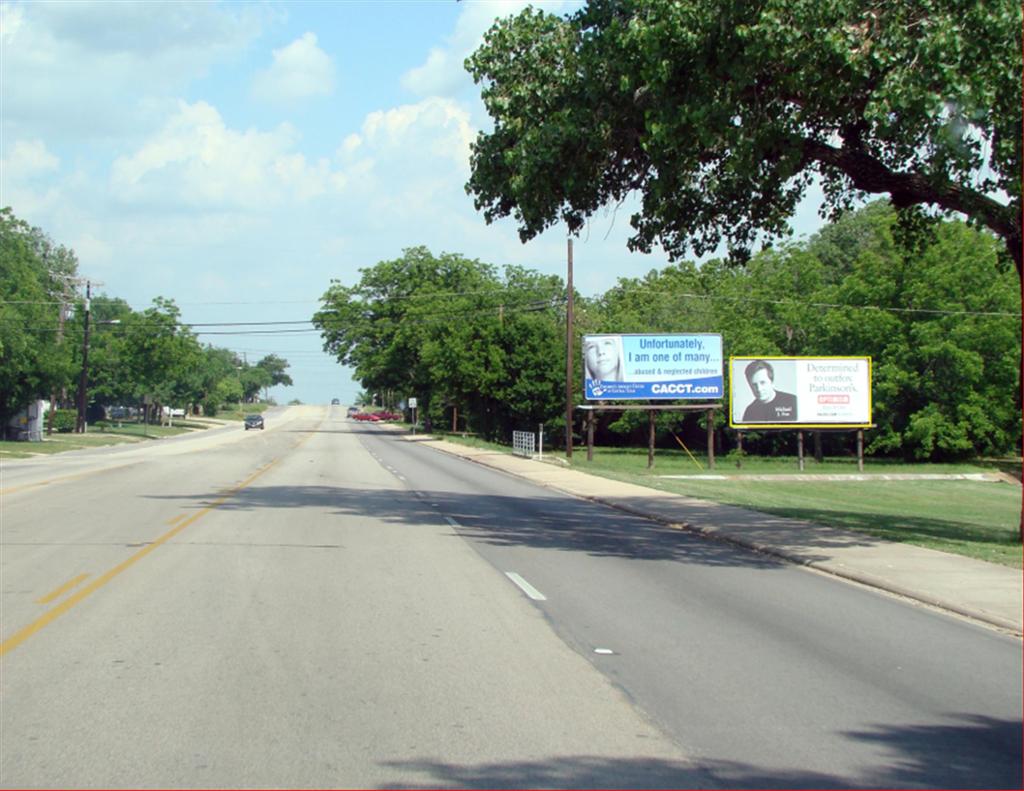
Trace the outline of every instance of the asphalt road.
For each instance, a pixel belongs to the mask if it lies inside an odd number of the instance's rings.
[[[343,407],[303,407],[270,413],[263,433],[231,428],[145,445],[0,466],[0,585],[2,589],[0,784],[4,787],[914,787],[1021,787],[1021,643],[1013,638],[895,599],[554,493],[345,419]]]

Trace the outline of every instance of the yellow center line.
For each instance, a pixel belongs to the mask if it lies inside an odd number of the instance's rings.
[[[35,601],[39,604],[47,604],[54,600],[69,590],[75,587],[90,576],[88,573],[83,573],[58,588],[46,596]]]
[[[48,625],[146,556],[207,514],[228,500],[231,495],[245,488],[275,465],[279,459],[275,459],[262,467],[228,492],[178,525],[135,553],[127,559],[106,572],[25,627],[0,643],[0,657],[15,648]]]

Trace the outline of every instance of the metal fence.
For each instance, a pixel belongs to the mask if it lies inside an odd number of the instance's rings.
[[[536,452],[537,438],[533,432],[513,431],[513,453],[532,459]]]

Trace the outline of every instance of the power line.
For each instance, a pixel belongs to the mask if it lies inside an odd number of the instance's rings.
[[[309,328],[307,329],[289,329],[267,330],[241,330],[235,331],[223,330],[211,331],[203,330],[195,333],[197,336],[202,335],[276,335],[299,334],[312,334],[322,332],[316,328]]]
[[[716,295],[706,295],[687,293],[676,293],[669,296],[709,300],[724,300],[738,302],[757,303],[792,306],[852,310],[866,310],[880,312],[892,312],[899,313],[956,316],[960,315],[998,317],[1021,318],[1022,314],[1018,312],[957,310],[921,308],[907,308],[872,305],[854,305],[839,303],[827,303],[734,296]]]
[[[358,304],[372,304],[372,302],[389,302],[403,300],[449,298],[468,296],[475,296],[483,294],[498,296],[503,296],[521,294],[546,293],[560,292],[565,288],[555,289],[550,285],[539,285],[530,287],[493,287],[485,289],[460,291],[439,291],[435,292],[425,291],[414,292],[409,294],[400,294],[381,296],[375,296],[365,301],[360,300]],[[358,290],[354,296],[359,296]]]
[[[713,300],[755,304],[765,304],[838,310],[868,311],[943,316],[965,316],[1011,318],[1022,318],[1021,312],[955,309],[921,308],[803,301],[759,297],[701,294],[685,292],[663,293],[666,299],[688,299]],[[503,302],[482,306],[476,306],[455,312],[450,309],[426,312],[411,310],[400,317],[407,320],[444,316],[448,317],[472,315],[502,309],[506,312],[540,310],[561,304],[565,299],[547,299],[534,301],[522,306],[509,305]],[[179,322],[173,326],[179,328],[212,327],[244,327],[306,325],[313,324],[311,318],[301,320],[242,322]],[[507,296],[508,292],[488,290],[473,292],[448,292],[439,296],[465,296],[479,294],[488,294],[497,297]],[[368,308],[395,300],[438,296],[425,294],[391,298],[375,303],[355,303]],[[60,302],[0,301],[0,305],[56,305],[67,304]],[[135,322],[132,327],[165,327],[166,325],[156,322]],[[639,286],[629,292],[656,290],[654,285],[646,287]],[[0,321],[23,321],[19,316],[0,317]],[[194,303],[199,304],[287,304],[283,303]],[[309,330],[281,330],[277,332],[317,332],[314,328]],[[24,328],[28,331],[45,331],[53,328]],[[202,331],[196,334],[218,334],[210,331]],[[128,325],[120,325],[121,330]]]
[[[418,292],[408,294],[388,295],[383,301],[418,299],[450,298],[483,294],[505,294],[547,292],[552,290],[552,286],[538,286],[534,287],[494,287],[486,289],[458,291]],[[286,305],[293,304],[319,304],[325,301],[321,298],[308,300],[228,301],[192,302],[174,302],[179,307],[208,306]],[[61,301],[4,300],[0,300],[0,304],[39,305],[61,305]],[[143,310],[153,306],[148,305]]]
[[[312,320],[306,320],[284,321],[235,322],[220,322],[198,323],[184,322],[177,325],[183,327],[204,327],[227,326],[261,326],[284,325],[307,324],[312,324]]]

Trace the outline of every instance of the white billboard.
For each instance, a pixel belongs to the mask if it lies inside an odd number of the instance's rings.
[[[730,357],[730,427],[737,428],[862,428],[871,426],[871,357],[784,357],[771,356],[767,357]]]
[[[719,399],[724,397],[722,337],[718,334],[614,334],[614,335],[583,335],[584,381],[585,398],[589,400]]]

